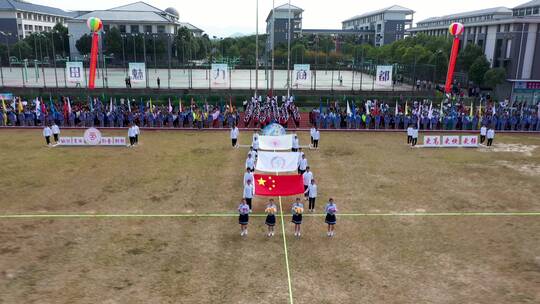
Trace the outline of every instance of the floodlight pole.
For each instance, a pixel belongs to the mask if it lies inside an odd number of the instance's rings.
[[[255,98],[257,98],[258,90],[258,76],[259,58],[258,60],[259,54],[259,0],[256,0],[256,42],[255,61],[256,65],[255,70],[256,73],[255,78],[255,90],[254,94]]]
[[[271,32],[272,37],[271,42],[272,46],[271,51],[272,49],[271,66],[271,94],[273,97],[274,93],[274,79],[275,59],[274,53],[275,47],[275,0],[273,0],[272,3],[273,6],[272,11],[272,34]]]
[[[288,34],[287,32],[288,40],[287,63],[287,96],[289,99],[290,95],[290,58],[291,44],[292,34],[293,30],[291,26],[291,1],[289,0],[288,5]]]

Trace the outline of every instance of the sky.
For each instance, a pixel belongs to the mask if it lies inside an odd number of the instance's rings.
[[[447,15],[467,11],[503,6],[511,8],[527,2],[529,0],[492,0],[486,1],[472,0],[432,1],[422,0],[379,0],[375,1],[341,0],[326,1],[316,0],[295,0],[290,3],[303,9],[303,28],[325,28],[340,29],[342,21],[359,14],[395,5],[405,6],[415,11],[414,21],[417,22],[430,17]],[[226,1],[216,0],[146,0],[147,3],[161,9],[174,6],[179,12],[181,21],[190,23],[204,30],[209,36],[224,37],[239,34],[251,34],[256,32],[256,0],[230,0]],[[27,0],[27,2],[57,7],[66,10],[91,10],[106,9],[131,3],[137,0],[94,0],[89,2],[68,0]],[[272,7],[272,0],[259,0],[259,32],[264,33],[266,28],[265,21]],[[276,7],[288,2],[284,0],[275,0]]]

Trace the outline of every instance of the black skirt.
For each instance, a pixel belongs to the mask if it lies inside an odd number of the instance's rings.
[[[271,226],[275,226],[276,222],[276,218],[274,214],[268,214],[266,218],[266,222],[265,220],[266,225]]]
[[[325,220],[326,223],[330,225],[335,225],[336,223],[336,215],[334,214],[327,214]]]
[[[302,214],[294,214],[292,218],[292,222],[295,224],[301,224],[302,222]]]
[[[239,224],[243,225],[247,225],[249,221],[249,215],[247,214],[240,214],[239,217]]]

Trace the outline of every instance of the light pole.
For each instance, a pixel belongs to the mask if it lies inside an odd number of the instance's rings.
[[[289,0],[288,5],[288,31],[287,36],[288,40],[287,61],[287,96],[289,99],[290,95],[290,60],[291,42],[293,34],[293,30],[294,30],[291,26],[291,1]]]
[[[55,41],[54,37],[55,31],[52,31],[51,33],[52,43],[51,41],[52,46],[53,58],[53,64],[55,76],[55,81],[57,89],[58,87],[58,78],[56,64],[56,60],[55,45]]]
[[[146,47],[146,34],[144,34],[142,35],[143,43],[143,58],[145,66],[146,80],[146,87],[149,88],[149,84],[148,69],[147,64]]]
[[[136,55],[136,40],[137,34],[132,34],[133,40],[133,46],[134,58],[134,62],[137,62]]]
[[[126,38],[127,37],[123,34],[121,35],[122,51],[122,59],[123,67],[125,71],[125,72],[127,76],[127,68],[126,64],[125,51],[124,38]]]
[[[43,78],[43,83],[45,89],[46,87],[45,71],[44,68],[44,62],[42,48],[41,39],[39,39],[39,46],[41,61],[42,74]],[[37,34],[38,37],[42,37],[42,34]]]
[[[275,64],[274,47],[275,41],[275,0],[273,0],[272,3],[272,28],[271,37],[272,35],[271,42],[271,50],[272,54],[271,61],[271,91],[272,97],[274,94],[274,74]]]
[[[255,62],[256,66],[255,69],[255,96],[257,99],[258,91],[258,80],[259,54],[259,4],[259,0],[256,0],[256,41]]]
[[[152,38],[153,36],[153,44],[154,60],[154,71],[156,75],[157,72],[157,65],[156,48],[156,37],[153,33]]]

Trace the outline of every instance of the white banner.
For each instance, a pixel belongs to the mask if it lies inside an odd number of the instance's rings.
[[[311,76],[310,65],[308,64],[295,64],[294,67],[293,79],[293,83],[296,87],[301,86],[311,86]]]
[[[292,149],[293,135],[283,135],[281,136],[259,136],[259,148],[262,150],[288,150]]]
[[[377,66],[376,80],[375,84],[377,85],[384,86],[391,86],[393,85],[392,76],[393,66]]]
[[[299,153],[295,152],[268,152],[260,151],[258,155],[256,166],[256,171],[267,172],[289,172],[296,171],[298,168]]]
[[[90,144],[85,141],[84,137],[60,137],[58,145],[63,146],[126,146],[127,142],[125,137],[104,137],[100,138],[100,142],[95,144]]]
[[[129,65],[129,76],[132,83],[139,83],[146,82],[146,70],[145,63],[135,62],[130,62]]]
[[[213,85],[228,85],[229,81],[229,72],[228,65],[226,64],[212,64],[211,67],[211,80]]]
[[[459,147],[460,145],[460,136],[443,136],[442,146],[445,147]]]
[[[477,147],[478,145],[478,137],[476,136],[462,136],[461,139],[461,145],[464,147]]]
[[[67,82],[72,83],[77,83],[81,84],[85,82],[84,73],[83,63],[81,62],[66,62],[66,78]]]
[[[441,143],[440,136],[424,136],[424,142],[423,146],[428,147],[436,147],[440,146]]]

